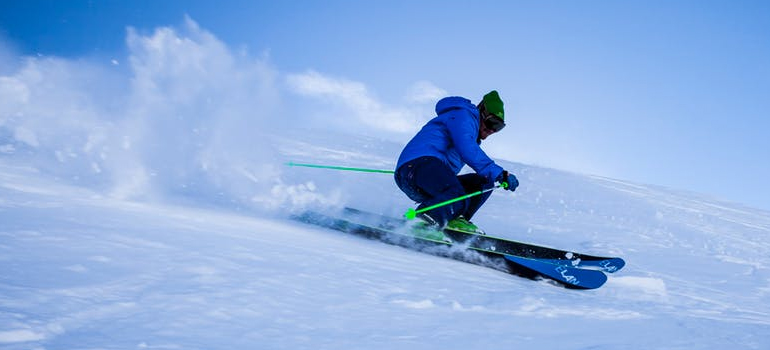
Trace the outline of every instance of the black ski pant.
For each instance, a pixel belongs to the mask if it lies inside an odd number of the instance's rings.
[[[491,188],[495,185],[489,182],[481,175],[474,173],[456,175],[451,168],[435,157],[426,156],[415,159],[405,163],[397,169],[394,176],[396,184],[409,198],[419,203],[417,210],[471,193]],[[491,194],[491,191],[434,209],[427,212],[429,216],[443,226],[449,221],[461,215],[470,220]]]

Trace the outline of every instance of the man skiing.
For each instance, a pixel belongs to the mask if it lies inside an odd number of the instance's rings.
[[[507,184],[506,190],[515,191],[519,184],[517,178],[490,159],[480,147],[481,141],[505,127],[503,103],[497,91],[493,90],[484,96],[479,105],[474,105],[470,100],[458,96],[446,97],[438,101],[435,109],[437,116],[429,121],[412,139],[402,151],[398,160],[394,177],[397,185],[409,198],[419,203],[417,210],[471,193],[492,188],[495,181]],[[427,211],[419,215],[427,225],[437,229],[446,227],[469,231],[482,232],[469,221],[490,195],[491,191]],[[468,165],[476,172],[457,176],[464,164]]]

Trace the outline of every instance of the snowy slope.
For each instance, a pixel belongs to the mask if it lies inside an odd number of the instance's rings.
[[[668,189],[512,163],[502,164],[518,174],[523,186],[515,193],[496,191],[474,221],[496,235],[589,253],[621,255],[629,264],[597,291],[569,291],[543,281],[530,281],[487,268],[442,258],[294,222],[287,215],[305,208],[331,208],[346,205],[397,216],[413,204],[397,190],[389,175],[354,173],[284,167],[281,162],[292,161],[390,169],[400,145],[372,138],[302,132],[274,138],[275,154],[265,171],[273,174],[269,187],[263,178],[253,178],[254,190],[243,199],[226,193],[220,198],[208,191],[193,191],[182,197],[167,195],[137,200],[121,199],[100,186],[77,186],[32,164],[9,157],[0,158],[0,349],[436,349],[521,348],[568,349],[768,349],[770,341],[770,213]],[[237,178],[235,170],[222,178]]]

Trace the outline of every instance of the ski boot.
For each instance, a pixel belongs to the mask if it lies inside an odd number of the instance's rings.
[[[458,231],[476,234],[485,235],[485,232],[479,228],[474,224],[463,217],[464,216],[460,216],[448,222],[446,228],[453,230]]]
[[[423,213],[417,216],[421,220],[418,220],[415,224],[411,226],[411,231],[416,237],[426,239],[437,241],[441,241],[450,242],[449,238],[444,235],[442,228],[438,221],[434,219],[425,213]]]

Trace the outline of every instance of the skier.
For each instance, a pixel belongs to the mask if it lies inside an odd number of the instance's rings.
[[[503,102],[496,90],[485,94],[479,105],[474,105],[470,100],[458,96],[446,97],[438,101],[435,109],[437,116],[429,121],[411,140],[402,151],[398,160],[394,177],[397,185],[409,198],[419,203],[417,210],[470,193],[492,188],[495,181],[508,184],[507,189],[514,192],[519,184],[516,176],[503,169],[487,156],[480,146],[482,140],[499,131],[505,126]],[[491,191],[427,211],[418,216],[424,221],[423,226],[438,229],[446,227],[467,231],[484,233],[469,220],[489,197]],[[457,176],[464,164],[468,165],[476,172]]]

